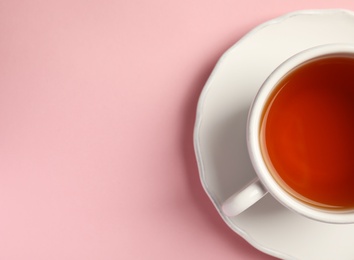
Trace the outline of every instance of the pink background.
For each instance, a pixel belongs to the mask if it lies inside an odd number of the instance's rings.
[[[300,9],[339,8],[354,9],[354,1],[287,1],[281,0],[213,1],[172,1],[54,0],[0,0],[0,248],[0,260],[54,260],[73,259],[77,260],[160,259],[274,259],[255,249],[228,228],[219,216],[200,185],[192,141],[196,104],[203,86],[220,55],[253,27],[274,17]]]

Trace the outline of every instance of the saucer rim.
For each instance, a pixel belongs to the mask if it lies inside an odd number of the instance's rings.
[[[203,109],[206,98],[214,80],[216,74],[219,72],[221,65],[228,56],[240,45],[246,40],[255,34],[269,26],[283,22],[288,19],[298,16],[307,15],[344,14],[349,15],[354,17],[354,11],[346,9],[338,8],[336,9],[309,9],[293,11],[269,20],[253,28],[234,44],[223,53],[216,63],[202,90],[197,103],[195,124],[193,134],[193,141],[197,164],[201,183],[204,190],[223,220],[229,227],[232,230],[239,235],[255,248],[262,252],[275,257],[283,259],[295,260],[295,257],[263,245],[257,241],[249,234],[244,230],[238,226],[233,224],[221,211],[221,206],[208,190],[210,190],[206,181],[205,180],[205,172],[203,160],[200,147],[199,138],[200,127],[203,120]]]

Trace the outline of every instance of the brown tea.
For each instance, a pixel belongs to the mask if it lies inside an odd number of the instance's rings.
[[[301,200],[316,206],[335,209],[345,209],[354,208],[354,58],[328,56],[310,61],[292,71],[280,82],[272,93],[263,113],[260,132],[261,147],[263,155],[268,167],[278,183],[294,196]]]

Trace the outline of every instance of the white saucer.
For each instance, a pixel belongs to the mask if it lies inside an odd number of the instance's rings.
[[[222,202],[245,185],[255,177],[247,151],[245,133],[247,114],[252,100],[260,86],[273,69],[290,56],[304,49],[318,45],[330,43],[354,43],[354,13],[346,10],[311,10],[291,13],[263,24],[253,30],[227,51],[218,62],[203,90],[198,105],[194,136],[194,140],[201,181],[205,190],[223,219],[229,226],[233,230],[258,249],[270,255],[284,259],[331,260],[335,259],[346,260],[354,260],[354,225],[341,225],[320,223],[295,214],[285,208],[269,195],[265,196],[262,200],[240,215],[232,218],[226,217],[221,211]]]

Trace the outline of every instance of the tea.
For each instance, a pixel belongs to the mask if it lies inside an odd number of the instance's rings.
[[[282,79],[273,92],[263,112],[260,133],[260,143],[263,156],[270,171],[279,184],[292,195],[305,202],[319,207],[335,209],[354,209],[354,58],[335,56],[326,56],[308,62],[295,69]]]

